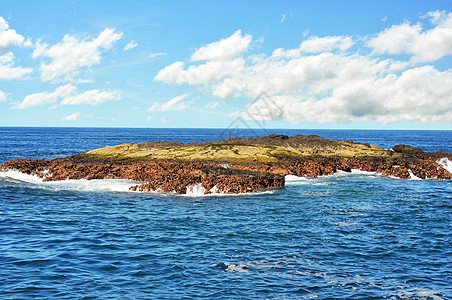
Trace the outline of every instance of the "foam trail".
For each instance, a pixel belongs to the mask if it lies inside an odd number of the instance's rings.
[[[446,170],[450,173],[452,174],[452,160],[451,162],[448,158],[444,157],[445,158],[441,158],[436,161],[439,164]]]
[[[27,184],[32,187],[56,190],[65,190],[84,191],[93,192],[97,191],[116,192],[129,192],[129,187],[142,183],[140,182],[123,179],[96,179],[90,180],[82,179],[76,180],[72,179],[68,180],[43,182],[43,179],[35,175],[24,174],[18,171],[9,170],[5,172],[0,172],[0,180],[3,180],[16,183]]]

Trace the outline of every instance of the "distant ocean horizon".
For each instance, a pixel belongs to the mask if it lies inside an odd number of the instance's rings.
[[[211,299],[296,299],[300,298],[383,299],[452,299],[452,181],[426,180],[402,180],[365,172],[338,172],[333,175],[287,181],[283,189],[243,195],[202,197],[129,192],[130,182],[110,180],[70,180],[46,183],[28,174],[0,172],[0,293],[3,299],[46,298],[68,299],[79,298],[173,299],[199,297]],[[452,130],[294,129],[272,129],[234,130],[195,128],[0,127],[0,163],[17,158],[32,159],[64,157],[97,148],[121,144],[160,141],[197,142],[219,140],[235,135],[256,137],[270,134],[303,135],[315,134],[325,138],[374,144],[387,150],[398,144],[408,144],[429,152],[439,151],[452,152]]]

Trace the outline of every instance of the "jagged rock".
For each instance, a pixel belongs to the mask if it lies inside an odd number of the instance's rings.
[[[100,149],[77,155],[49,160],[41,159],[14,159],[0,165],[0,171],[13,169],[28,174],[34,174],[48,181],[72,179],[102,179],[119,178],[145,182],[130,189],[137,191],[148,191],[173,192],[184,194],[195,185],[201,185],[205,194],[214,193],[243,193],[272,188],[280,188],[284,186],[284,175],[294,175],[304,177],[314,177],[333,174],[338,170],[349,172],[353,169],[379,173],[408,180],[413,175],[422,179],[452,179],[452,174],[436,162],[438,158],[445,157],[452,160],[452,154],[443,152],[428,153],[412,146],[400,145],[394,146],[394,152],[371,145],[342,141],[327,140],[317,136],[299,136],[271,135],[263,138],[228,139],[222,142],[207,142],[196,144],[186,144],[171,142],[160,142],[122,145],[117,147],[107,147],[105,151]],[[150,158],[153,154],[164,158]]]

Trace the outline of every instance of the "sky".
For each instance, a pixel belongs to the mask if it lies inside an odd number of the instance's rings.
[[[0,126],[200,128],[279,128],[314,129],[452,129],[452,0],[364,1],[146,1],[50,1],[0,0]]]

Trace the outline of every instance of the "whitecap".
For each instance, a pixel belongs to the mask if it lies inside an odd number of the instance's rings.
[[[6,171],[0,172],[0,179],[7,181],[20,183],[39,184],[43,182],[43,179],[35,175],[26,174],[15,170],[8,170]]]
[[[226,262],[223,264],[227,267],[225,271],[230,273],[235,272],[245,273],[249,273],[246,266],[242,264],[233,264]]]
[[[26,184],[32,187],[41,188],[59,191],[60,190],[85,191],[90,192],[100,191],[111,192],[129,192],[129,188],[135,185],[144,183],[141,182],[123,179],[94,179],[90,180],[84,179],[71,179],[56,181],[45,181],[36,175],[27,174],[13,170],[9,170],[4,172],[0,172],[0,179],[6,181],[17,183]]]
[[[372,176],[379,175],[383,175],[380,173],[370,171],[366,171],[357,169],[351,169],[351,174],[366,175],[374,175]]]
[[[309,179],[305,177],[301,177],[294,175],[286,175],[285,178],[285,185],[296,185],[305,184],[309,183]]]
[[[400,290],[398,292],[395,296],[397,296],[402,299],[429,299],[438,300],[442,300],[445,299],[441,297],[438,291],[434,290],[428,290],[423,288],[413,287],[409,287],[399,286]]]

